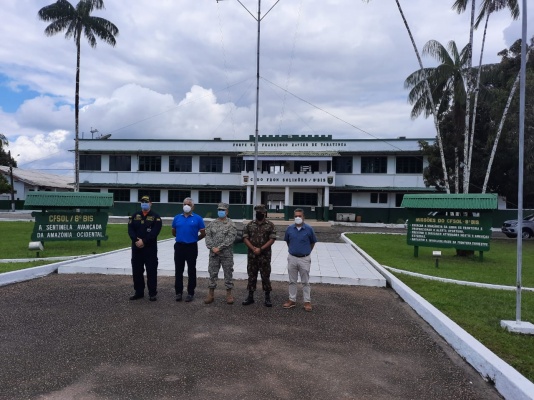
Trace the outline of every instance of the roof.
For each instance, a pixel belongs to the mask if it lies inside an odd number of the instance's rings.
[[[113,193],[98,193],[76,192],[29,192],[26,198],[24,206],[25,209],[40,208],[108,208],[113,206]]]
[[[13,168],[13,179],[31,186],[37,186],[49,188],[73,189],[73,178],[69,176],[50,174],[35,170],[28,170],[17,168]],[[10,176],[10,170],[8,166],[0,166],[0,172],[7,176]]]
[[[498,203],[497,194],[409,194],[404,196],[401,207],[420,209],[443,210],[490,210],[497,209]]]

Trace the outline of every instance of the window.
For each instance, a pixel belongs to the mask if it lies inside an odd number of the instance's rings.
[[[246,192],[244,191],[230,191],[229,194],[229,203],[232,204],[245,204],[246,202]]]
[[[143,190],[141,189],[138,191],[139,203],[142,196],[148,195],[153,203],[156,202],[160,202],[160,190]]]
[[[333,160],[333,171],[337,173],[352,173],[353,171],[353,158],[349,156],[345,156],[343,157],[334,157]]]
[[[92,171],[101,171],[101,155],[80,155],[79,158],[79,169],[81,170]]]
[[[219,156],[200,156],[200,165],[199,172],[209,172],[222,173],[223,157]]]
[[[379,203],[383,204],[387,203],[388,197],[387,193],[371,193],[370,196],[370,202],[374,204]]]
[[[285,172],[285,168],[286,162],[284,161],[263,161],[261,166],[262,168],[262,172],[274,173],[276,174]]]
[[[191,191],[189,190],[169,190],[168,193],[168,202],[171,203],[183,203],[183,200],[188,197],[191,197]]]
[[[404,195],[405,194],[401,194],[397,193],[396,195],[395,202],[395,207],[401,207],[402,202]]]
[[[319,169],[319,163],[316,161],[295,161],[294,164],[294,171],[297,172],[317,172]]]
[[[245,164],[245,163],[242,157],[231,157],[230,160],[230,172],[233,173],[239,173],[244,170]]]
[[[130,190],[128,189],[108,189],[108,193],[112,193],[113,195],[113,200],[116,202],[129,202],[130,200]]]
[[[317,198],[317,193],[313,193],[295,192],[293,195],[293,204],[296,206],[316,206],[318,197]]]
[[[192,172],[192,156],[169,156],[169,172]],[[180,202],[184,200],[182,199]]]
[[[250,171],[254,172],[254,160],[246,160],[245,165],[245,171],[249,172]]]
[[[396,173],[401,174],[419,174],[423,172],[423,161],[421,157],[398,156],[396,159]]]
[[[330,195],[330,203],[334,206],[343,206],[348,207],[352,206],[352,193],[348,192],[331,192]]]
[[[387,157],[362,157],[361,162],[361,173],[387,173]]]
[[[131,171],[131,156],[127,155],[110,155],[109,160],[109,171]]]
[[[221,202],[222,194],[221,196],[221,191],[199,191],[199,203],[217,203]]]
[[[139,156],[139,171],[161,171],[161,156]]]

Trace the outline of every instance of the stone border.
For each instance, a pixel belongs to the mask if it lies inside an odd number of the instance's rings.
[[[431,326],[441,336],[450,344],[452,348],[480,373],[484,379],[493,383],[500,394],[508,399],[521,400],[534,399],[534,384],[477,340],[449,318],[388,271],[354,243],[344,233],[340,236],[366,259],[374,268],[384,276],[391,288]]]

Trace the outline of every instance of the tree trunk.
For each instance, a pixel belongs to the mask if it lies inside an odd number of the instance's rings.
[[[498,129],[488,164],[488,167],[486,173],[482,190],[482,193],[486,193],[488,183],[492,165],[498,144],[507,115],[512,101],[518,86],[520,78],[520,71],[519,71],[512,87],[505,107],[503,113]],[[526,55],[526,59],[528,60],[532,47],[529,47]]]
[[[469,47],[468,64],[466,88],[466,113],[465,118],[464,141],[464,170],[463,193],[469,193],[469,184],[470,174],[468,154],[469,148],[469,133],[470,121],[471,105],[472,83],[471,75],[472,71],[473,42],[474,21],[475,7],[475,0],[472,0],[471,18],[470,25],[470,34]]]
[[[76,39],[77,53],[76,77],[75,96],[75,152],[75,187],[74,191],[79,193],[79,99],[80,65],[80,52],[81,45],[80,41],[82,32],[80,28]]]
[[[478,68],[477,78],[475,86],[475,90],[473,110],[469,143],[468,166],[469,171],[471,171],[472,155],[474,144],[474,140],[475,126],[477,110],[478,99],[480,84],[481,74],[483,55],[487,30],[488,23],[491,12],[487,12],[483,36],[480,56]]]
[[[446,191],[449,195],[450,191],[449,182],[445,160],[443,145],[440,131],[439,126],[439,122],[437,118],[436,109],[433,100],[432,95],[428,81],[425,78],[425,86],[428,98],[431,105],[435,128],[436,128],[438,143],[442,165],[443,173],[443,177],[445,185]],[[402,18],[405,25],[410,38],[419,63],[420,69],[422,70],[424,69],[422,61],[410,29],[401,7],[399,0],[396,0],[397,5]]]

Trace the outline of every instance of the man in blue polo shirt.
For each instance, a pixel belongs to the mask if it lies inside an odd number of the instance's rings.
[[[283,308],[288,309],[296,307],[297,289],[297,282],[299,273],[303,288],[304,309],[307,311],[312,311],[311,300],[311,290],[309,282],[309,276],[311,265],[311,259],[310,254],[314,247],[317,240],[314,230],[310,225],[304,223],[304,211],[298,207],[294,212],[294,216],[295,224],[290,225],[286,230],[284,239],[288,246],[289,299],[283,304]]]
[[[175,280],[175,285],[176,301],[182,301],[183,285],[183,275],[186,261],[188,268],[188,280],[186,302],[190,302],[194,299],[194,295],[196,286],[196,263],[198,255],[198,249],[197,242],[201,240],[205,237],[205,226],[203,218],[193,212],[194,206],[193,200],[189,196],[183,200],[183,213],[176,215],[172,223],[172,234],[177,238],[174,246]]]

